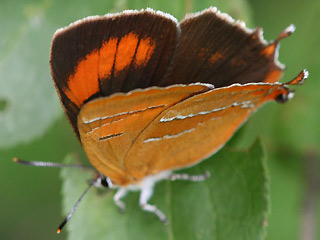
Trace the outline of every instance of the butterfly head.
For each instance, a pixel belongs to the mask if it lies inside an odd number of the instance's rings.
[[[99,173],[98,173],[96,177],[92,182],[93,185],[97,187],[104,188],[113,188],[113,184],[110,178],[104,176],[103,174]]]

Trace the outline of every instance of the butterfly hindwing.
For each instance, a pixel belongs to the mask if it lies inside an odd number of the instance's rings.
[[[277,44],[268,44],[263,38],[262,33],[262,29],[258,28],[253,30],[246,28],[243,22],[236,22],[228,15],[220,12],[215,8],[209,8],[200,13],[187,15],[180,23],[181,33],[174,58],[174,60],[166,76],[161,83],[163,87],[169,84],[180,83],[187,84],[195,82],[201,82],[213,84],[216,87],[228,86],[234,83],[239,83],[260,82],[267,81],[276,83],[285,67],[277,62]]]
[[[125,158],[125,165],[129,172],[137,178],[141,178],[153,174],[169,169],[174,170],[190,166],[195,164],[218,151],[230,138],[234,133],[246,120],[258,108],[266,102],[278,99],[280,95],[285,99],[290,92],[287,88],[280,84],[249,84],[245,85],[234,85],[227,87],[214,89],[194,96],[178,103],[162,112],[137,138]]]
[[[125,94],[116,94],[109,97],[99,98],[86,103],[81,110],[78,117],[78,126],[82,143],[89,159],[96,169],[112,179],[117,184],[123,184],[133,181],[132,176],[127,170],[125,166],[125,159],[128,152],[138,137],[158,115],[166,109],[179,102],[196,94],[210,90],[209,86],[197,84],[188,86],[182,85],[173,86],[166,88],[151,88],[144,90],[138,90]]]

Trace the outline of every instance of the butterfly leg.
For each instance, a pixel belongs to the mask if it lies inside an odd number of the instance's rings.
[[[139,204],[141,208],[145,211],[151,212],[158,216],[159,219],[165,224],[169,223],[168,222],[166,217],[164,213],[155,206],[153,205],[148,204],[148,200],[149,200],[153,193],[153,186],[151,187],[143,188],[140,195]]]
[[[124,212],[126,207],[124,202],[120,200],[126,195],[126,194],[128,190],[124,188],[120,188],[116,193],[113,198],[114,202],[119,208],[122,212]]]
[[[204,174],[198,175],[181,174],[179,174],[173,173],[169,178],[169,180],[174,181],[179,180],[183,180],[195,182],[205,181],[206,179],[210,177],[210,172],[206,171]]]

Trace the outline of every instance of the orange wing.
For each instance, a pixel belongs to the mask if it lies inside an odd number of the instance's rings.
[[[132,145],[141,132],[162,112],[166,109],[181,101],[192,96],[210,90],[209,85],[196,84],[187,86],[183,85],[173,86],[166,88],[151,88],[144,90],[136,90],[127,94],[116,94],[109,97],[101,98],[91,101],[84,105],[79,114],[78,119],[78,125],[81,141],[89,159],[95,168],[100,172],[109,177],[117,184],[123,185],[135,181],[134,177],[127,170],[124,163],[124,159]]]
[[[132,146],[125,158],[125,166],[132,176],[138,179],[166,170],[171,170],[183,168],[193,165],[215,153],[229,140],[234,133],[246,120],[251,114],[257,110],[260,106],[269,101],[275,100],[283,102],[291,98],[294,94],[283,84],[251,83],[243,85],[235,84],[231,86],[211,90],[191,97],[163,111],[138,137]],[[302,83],[308,73],[303,70],[296,79],[288,83],[290,85]]]
[[[212,90],[209,85],[202,84],[178,85],[165,88],[151,88],[143,90],[136,90],[127,94],[120,93],[107,97],[93,100],[84,105],[78,116],[78,126],[82,143],[90,161],[97,170],[106,176],[110,177],[115,184],[124,185],[135,183],[146,176],[166,170],[182,168],[195,164],[219,150],[252,113],[263,104],[269,101],[276,100],[282,102],[292,98],[292,92],[283,84],[254,83],[243,85],[236,85]],[[304,71],[297,78],[287,84],[291,85],[301,83],[305,77]]]

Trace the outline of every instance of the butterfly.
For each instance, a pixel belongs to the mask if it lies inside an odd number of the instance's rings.
[[[288,36],[295,30],[293,24],[284,30],[275,41],[268,43],[262,38],[262,28],[248,29],[243,22],[233,20],[230,16],[212,7],[198,13],[187,15],[180,23],[171,15],[150,9],[97,16],[85,18],[57,31],[52,42],[50,61],[52,77],[66,115],[75,133],[93,166],[99,174],[95,181],[107,187],[119,189],[114,196],[115,204],[121,208],[125,207],[121,200],[129,190],[141,190],[139,203],[142,208],[157,215],[162,222],[167,222],[165,214],[155,206],[148,203],[153,191],[154,184],[161,179],[187,179],[195,181],[205,180],[209,175],[190,176],[172,173],[175,170],[190,167],[209,157],[221,149],[248,117],[264,104],[270,101],[285,102],[293,97],[293,92],[287,86],[302,84],[308,76],[308,72],[304,70],[290,82],[283,84],[278,82],[284,70],[284,66],[277,61],[279,41]],[[68,221],[70,214],[59,229]]]

